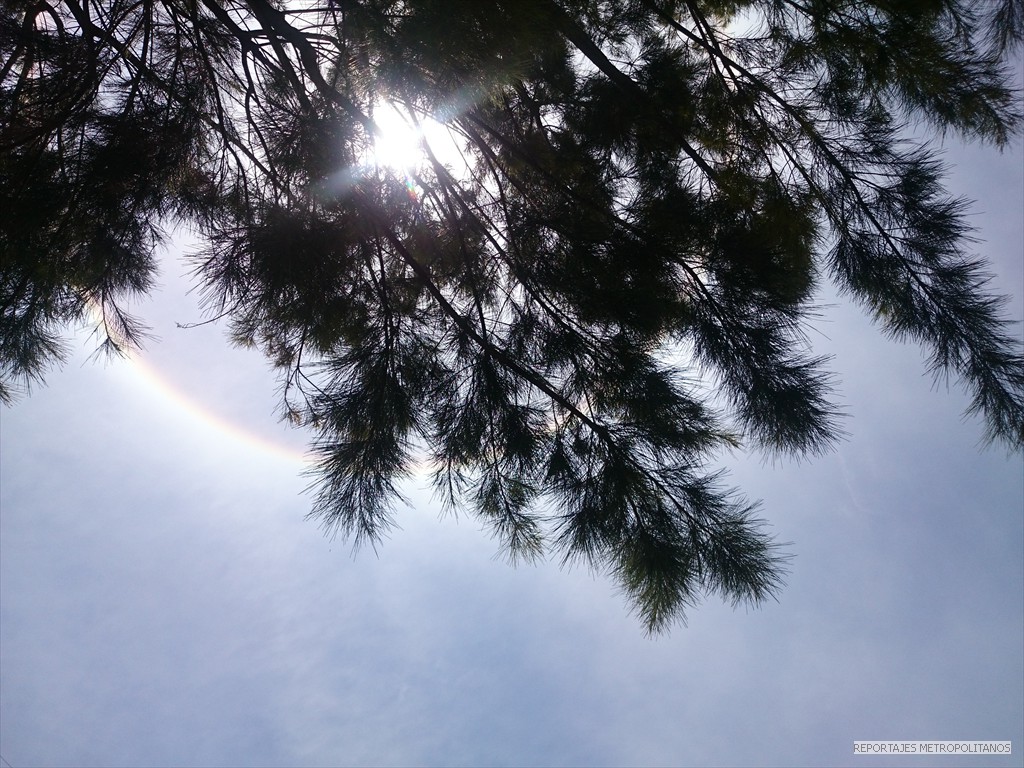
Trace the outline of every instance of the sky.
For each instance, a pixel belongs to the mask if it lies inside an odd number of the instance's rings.
[[[814,325],[814,348],[833,355],[848,436],[831,455],[799,462],[767,462],[759,455],[724,457],[734,483],[763,502],[762,513],[793,556],[787,584],[775,601],[753,610],[708,599],[667,635],[649,639],[612,582],[585,569],[563,570],[556,561],[512,568],[500,556],[497,543],[470,516],[443,517],[422,476],[410,479],[398,529],[376,553],[327,538],[310,520],[302,436],[275,420],[275,379],[258,353],[228,348],[222,326],[176,327],[201,318],[178,257],[166,258],[158,293],[135,307],[158,336],[137,359],[106,364],[89,361],[90,340],[79,333],[74,357],[29,396],[0,413],[0,755],[8,766],[655,766],[921,766],[923,758],[854,756],[854,740],[1011,740],[1012,757],[943,758],[939,765],[1024,765],[1024,459],[980,446],[983,424],[961,417],[968,399],[954,386],[933,386],[918,348],[885,340],[860,310],[837,299]],[[1020,148],[1008,153],[946,141],[952,189],[977,200],[972,218],[1013,320],[1024,319],[1024,169]]]

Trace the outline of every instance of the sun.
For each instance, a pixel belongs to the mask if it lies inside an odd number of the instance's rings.
[[[414,124],[409,116],[402,113],[387,102],[375,108],[371,116],[379,132],[373,139],[372,162],[376,166],[406,173],[412,172],[426,161],[423,147],[424,133],[423,128]]]
[[[451,129],[427,115],[417,116],[415,120],[405,111],[399,109],[385,101],[376,106],[371,114],[378,131],[373,140],[373,146],[370,161],[378,168],[391,170],[410,177],[430,164],[428,152],[451,170],[465,168],[466,161],[458,145],[457,138]]]

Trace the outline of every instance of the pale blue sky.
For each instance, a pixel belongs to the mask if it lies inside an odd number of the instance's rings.
[[[309,506],[301,463],[197,418],[130,363],[84,364],[88,346],[30,397],[0,415],[0,752],[12,766],[259,765],[592,765],[683,766],[922,765],[918,759],[853,757],[853,740],[1013,740],[1013,758],[944,759],[941,765],[1021,765],[1024,748],[1024,470],[1021,457],[977,448],[983,426],[961,418],[965,396],[932,387],[917,349],[885,341],[858,310],[838,305],[816,324],[815,347],[834,354],[850,436],[834,454],[809,462],[765,465],[759,456],[731,458],[732,480],[757,499],[779,539],[792,542],[792,574],[778,601],[753,612],[708,601],[668,636],[648,640],[610,581],[582,570],[561,571],[555,563],[512,569],[496,556],[497,547],[471,518],[438,520],[438,506],[416,478],[398,530],[376,555],[327,540],[303,517]],[[178,391],[242,429],[290,447],[302,442],[273,419],[275,384],[258,355],[226,350],[221,327],[179,330],[173,322],[198,319],[192,297],[182,295],[179,262],[170,261],[159,297],[139,307],[162,339],[145,356]],[[1024,316],[1022,156],[975,148],[950,150],[956,191],[978,199],[976,222],[1014,319]]]

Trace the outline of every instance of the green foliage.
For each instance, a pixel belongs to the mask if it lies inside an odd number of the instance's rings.
[[[840,435],[826,360],[813,355],[802,338],[820,280],[829,279],[871,311],[886,334],[923,343],[936,373],[961,377],[992,437],[1019,449],[1024,443],[1024,360],[985,284],[984,263],[969,253],[963,203],[945,193],[935,155],[907,139],[907,120],[1005,147],[1019,131],[1021,115],[1005,64],[1024,38],[1020,1],[704,0],[342,0],[331,2],[176,0],[6,2],[0,14],[0,398],[8,400],[62,357],[62,331],[98,312],[110,348],[138,343],[144,329],[123,310],[124,299],[149,289],[164,228],[184,224],[204,239],[194,270],[211,314],[227,317],[234,342],[261,347],[282,373],[284,415],[313,431],[316,455],[314,516],[329,530],[375,546],[392,524],[400,479],[424,456],[444,504],[474,510],[514,560],[554,554],[613,574],[650,632],[663,630],[706,594],[758,604],[779,589],[786,560],[749,504],[709,467],[721,450],[747,443],[770,453],[805,455],[829,449]],[[460,147],[462,161],[430,150],[407,174],[374,162],[375,116],[396,109],[412,123],[443,122]]]

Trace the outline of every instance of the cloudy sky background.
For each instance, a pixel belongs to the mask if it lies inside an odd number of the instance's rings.
[[[1024,474],[1021,457],[978,448],[983,426],[961,417],[967,399],[956,387],[932,386],[918,349],[884,340],[859,310],[841,303],[826,310],[812,337],[817,350],[834,353],[849,437],[836,453],[810,462],[767,464],[757,455],[726,457],[734,482],[758,499],[779,540],[792,542],[792,572],[778,602],[750,611],[709,600],[668,636],[649,640],[608,579],[553,563],[511,569],[472,518],[441,518],[422,477],[411,479],[399,529],[376,555],[326,539],[306,515],[301,437],[275,421],[275,382],[258,354],[228,349],[220,326],[180,330],[174,323],[200,319],[180,261],[171,256],[165,264],[161,292],[137,307],[159,337],[135,363],[91,364],[85,333],[70,363],[0,417],[0,752],[9,766],[281,765],[572,765],[702,766],[921,765],[919,758],[853,757],[853,740],[1013,740],[1012,758],[943,759],[941,765],[1021,765],[1024,749]],[[973,219],[996,274],[994,289],[1012,295],[1009,316],[1024,318],[1023,155],[949,144],[953,190],[978,200]]]

